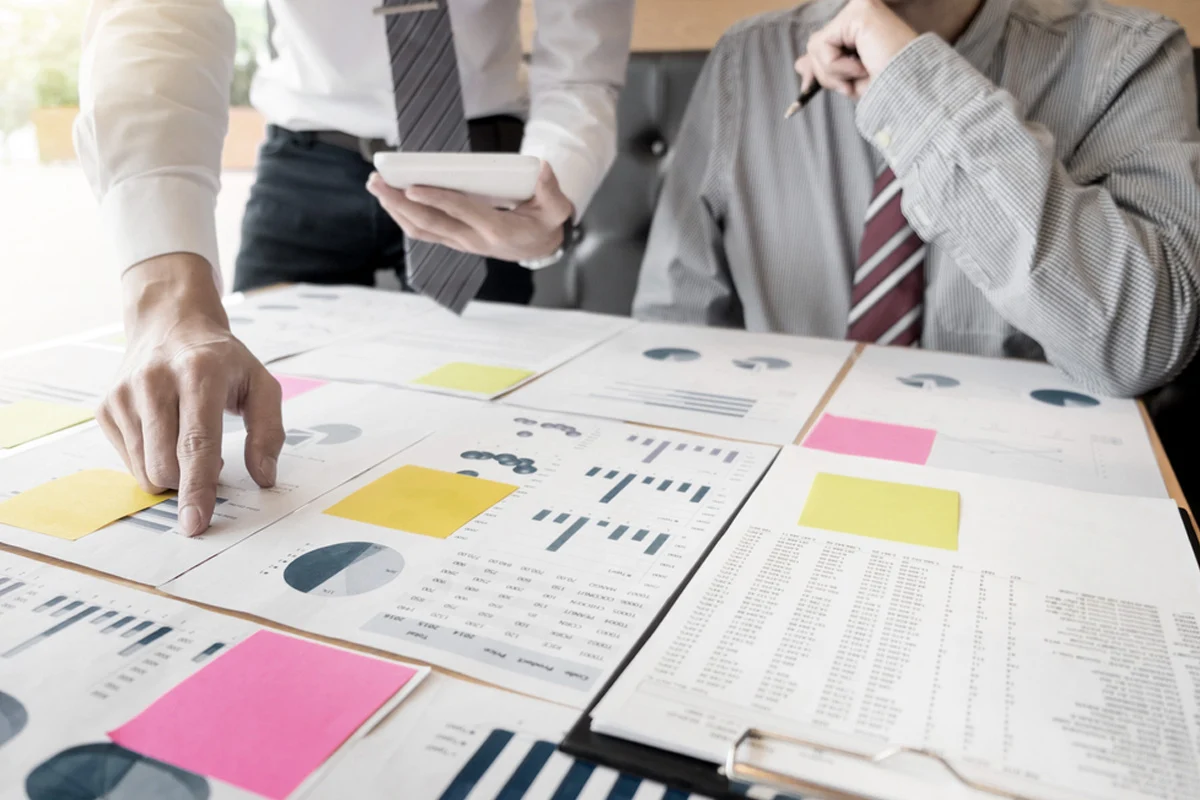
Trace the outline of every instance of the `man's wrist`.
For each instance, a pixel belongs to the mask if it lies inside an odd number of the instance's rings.
[[[169,327],[187,317],[202,317],[227,330],[229,323],[218,288],[214,282],[212,266],[203,257],[190,253],[171,253],[142,261],[126,270],[122,277],[122,282],[125,328],[131,339],[146,328]]]

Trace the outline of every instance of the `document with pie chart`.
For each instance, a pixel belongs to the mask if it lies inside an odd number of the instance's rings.
[[[0,800],[256,800],[281,796],[263,780],[281,776],[301,788],[320,779],[421,683],[428,670],[267,630],[254,623],[68,569],[0,551]],[[142,721],[140,733],[130,724]]]
[[[529,407],[573,412],[771,444],[787,444],[793,442],[854,349],[852,342],[644,322],[622,333],[553,372],[505,397],[503,402]]]
[[[1166,498],[1167,494],[1144,422],[1135,401],[1106,397],[1071,384],[1058,370],[1048,364],[1010,359],[993,359],[904,348],[867,347],[858,358],[804,441],[809,448],[1021,479],[1107,493]]]
[[[774,447],[498,405],[484,405],[164,586],[166,592],[438,665],[504,687],[568,705],[582,707],[607,680],[760,479],[777,451]]]
[[[227,417],[223,450],[224,462],[212,527],[198,538],[179,535],[178,504],[173,494],[150,500],[112,516],[97,529],[63,534],[56,524],[63,516],[62,502],[46,490],[61,480],[69,480],[73,505],[99,505],[115,480],[133,486],[122,460],[99,428],[94,427],[0,460],[0,542],[150,585],[162,584],[375,465],[476,406],[473,401],[398,391],[381,387],[315,383],[306,391],[283,402],[286,439],[278,462],[276,487],[264,490],[258,487],[244,467],[245,432],[239,417]],[[8,501],[20,502],[22,512],[16,520]],[[46,497],[44,510],[37,507],[38,492]]]

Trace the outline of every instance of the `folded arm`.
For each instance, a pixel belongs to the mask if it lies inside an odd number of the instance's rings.
[[[1054,136],[1043,126],[1025,121],[1012,96],[992,84],[942,40],[928,34],[912,42],[874,80],[858,108],[859,131],[879,148],[903,183],[905,216],[921,237],[946,251],[1007,321],[1042,344],[1049,360],[1081,384],[1111,395],[1138,395],[1167,381],[1184,368],[1196,352],[1200,281],[1200,145],[1190,47],[1179,28],[1164,20],[1142,34],[1128,53],[1112,54],[1103,65],[1112,71],[1101,102],[1105,109],[1070,158],[1071,173],[1056,156]]]

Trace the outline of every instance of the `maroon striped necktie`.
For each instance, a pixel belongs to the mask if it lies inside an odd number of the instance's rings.
[[[854,275],[847,339],[886,345],[914,345],[920,342],[922,326],[926,246],[904,218],[901,207],[902,190],[893,171],[888,167],[876,181],[873,198],[868,208],[857,268]]]

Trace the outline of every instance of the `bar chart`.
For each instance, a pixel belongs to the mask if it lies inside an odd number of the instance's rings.
[[[600,499],[600,503],[609,504],[631,489],[641,488],[664,493],[672,492],[689,496],[687,502],[696,504],[701,503],[710,490],[711,486],[690,481],[677,481],[673,479],[635,473],[597,467],[590,468],[586,473],[587,478],[599,478],[612,483]]]
[[[41,643],[88,626],[100,636],[109,637],[116,643],[117,655],[122,658],[130,657],[177,632],[174,626],[160,623],[157,619],[145,618],[113,608],[105,608],[103,601],[74,598],[67,594],[57,593],[28,609],[28,614],[43,616],[47,621],[47,627],[0,653],[0,660],[15,659]],[[208,645],[192,657],[193,662],[199,663],[208,659],[225,647],[225,642],[216,642]],[[29,584],[0,575],[0,593],[15,592]]]
[[[642,447],[650,448],[646,456],[642,459],[642,463],[650,464],[655,462],[659,457],[668,452],[693,454],[719,458],[723,464],[733,464],[739,456],[739,451],[730,447],[713,447],[708,445],[674,441],[666,439],[657,439],[653,437],[644,437],[634,434],[627,437],[627,442],[637,442],[640,438]]]
[[[170,498],[158,504],[128,517],[122,520],[138,527],[160,533],[168,533],[178,528],[178,504],[176,498]],[[216,502],[217,508],[228,502],[227,498],[217,497]]]
[[[543,509],[531,517],[536,522],[545,522],[564,527],[562,531],[545,550],[556,553],[590,525],[596,530],[588,530],[586,535],[592,543],[601,542],[636,542],[644,555],[655,556],[670,539],[669,533],[651,533],[650,528],[626,524],[616,524],[606,519],[597,519],[565,512],[557,513],[550,509]]]

